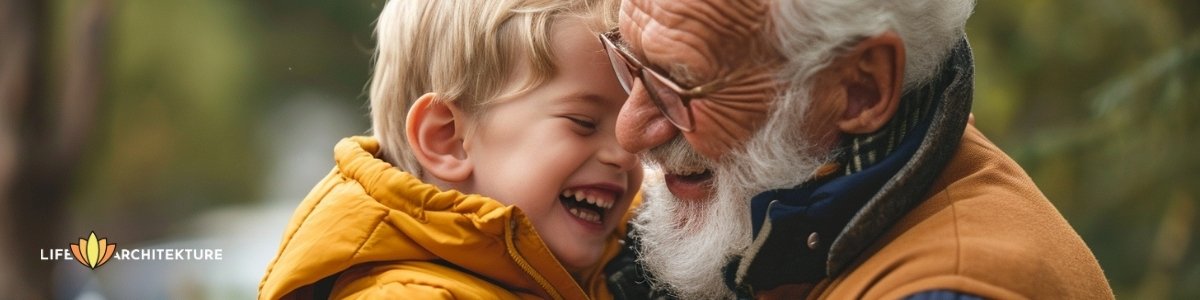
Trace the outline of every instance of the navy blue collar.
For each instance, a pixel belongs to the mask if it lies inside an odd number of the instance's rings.
[[[908,162],[919,147],[930,124],[928,117],[923,119],[902,141],[891,154],[871,166],[853,174],[805,183],[793,188],[767,191],[754,196],[751,201],[751,208],[753,228],[756,237],[768,215],[773,220],[781,220],[797,215],[822,225],[818,226],[821,236],[834,237],[849,221],[858,210],[895,174]]]
[[[890,154],[866,168],[852,174],[822,179],[805,183],[793,188],[767,191],[754,196],[751,201],[751,210],[755,245],[751,246],[751,256],[733,261],[726,270],[728,282],[736,291],[739,282],[752,284],[755,288],[768,289],[785,283],[814,282],[826,276],[826,261],[831,243],[855,215],[913,156],[921,144],[930,125],[929,117],[921,120]],[[763,226],[778,228],[786,233],[771,235],[769,229],[764,231]],[[765,232],[770,238],[759,239],[759,235]],[[744,259],[753,261],[740,262]]]
[[[735,289],[748,287],[767,289],[786,283],[815,282],[828,275],[827,261],[832,243],[867,203],[908,164],[912,161],[924,142],[934,120],[932,116],[939,108],[941,101],[937,101],[956,80],[956,76],[940,76],[928,85],[905,95],[900,108],[892,122],[877,134],[847,137],[848,145],[844,145],[840,152],[841,173],[832,176],[820,177],[795,187],[766,191],[751,198],[751,209],[754,241],[744,256],[732,262],[725,271],[730,285]],[[946,64],[949,73],[956,72],[954,64]]]

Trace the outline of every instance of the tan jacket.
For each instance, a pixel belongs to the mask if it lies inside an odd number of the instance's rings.
[[[927,199],[910,211],[860,256],[861,258],[836,277],[823,280],[817,284],[809,298],[848,299],[898,299],[918,292],[934,290],[953,290],[992,299],[1108,299],[1114,296],[1096,259],[1082,240],[1018,165],[972,126],[967,126],[958,150],[930,189]]]
[[[835,178],[808,203],[794,201],[798,189],[766,194],[772,205],[767,207],[763,226],[739,262],[735,280],[739,293],[762,297],[842,299],[898,299],[925,292],[944,291],[980,296],[991,299],[1105,299],[1114,297],[1100,266],[1088,247],[1021,168],[968,122],[973,94],[974,63],[968,42],[964,38],[947,56],[938,75],[928,83],[906,93],[902,102],[911,106],[888,124],[909,132],[903,137],[870,135],[866,138],[849,137],[869,150],[849,152],[850,159],[871,161],[871,151],[883,151],[869,138],[896,139],[896,152],[864,170],[889,173],[887,181],[874,188],[876,174],[857,175],[859,188],[878,189],[867,196],[855,193],[851,179]],[[921,119],[922,109],[932,109],[926,119]],[[903,159],[903,166],[896,166],[896,159]],[[915,149],[911,148],[917,138],[920,142]]]
[[[335,148],[336,167],[300,204],[286,230],[278,253],[269,266],[259,288],[260,299],[310,298],[319,290],[314,283],[333,277],[330,298],[436,299],[445,298],[468,299],[565,299],[610,298],[599,263],[579,285],[553,256],[520,210],[486,197],[439,190],[375,157],[380,145],[372,138],[354,137],[342,140]],[[618,240],[626,234],[623,226],[613,233],[602,261],[610,260],[619,249]]]

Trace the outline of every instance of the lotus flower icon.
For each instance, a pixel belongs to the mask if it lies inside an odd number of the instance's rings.
[[[110,259],[115,252],[116,247],[116,243],[108,243],[106,238],[97,239],[96,235],[93,230],[90,234],[87,239],[80,238],[78,244],[70,244],[72,253],[77,260],[85,266],[94,269],[102,265]]]

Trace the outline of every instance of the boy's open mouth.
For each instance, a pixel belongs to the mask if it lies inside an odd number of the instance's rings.
[[[574,189],[570,188],[565,190],[559,195],[559,199],[565,206],[570,213],[582,220],[597,224],[602,224],[608,211],[615,203],[617,197],[615,192],[593,189]]]

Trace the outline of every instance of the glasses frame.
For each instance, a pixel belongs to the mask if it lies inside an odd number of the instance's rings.
[[[627,93],[632,93],[633,79],[640,79],[652,101],[664,116],[675,126],[686,133],[694,130],[694,123],[690,106],[691,100],[719,90],[725,87],[729,82],[728,77],[718,79],[690,88],[686,88],[669,77],[647,67],[623,47],[618,46],[621,38],[617,27],[598,35],[604,47],[619,80]],[[671,103],[666,102],[658,95],[665,88],[677,96],[665,100]],[[674,116],[668,109],[674,106],[683,108],[683,116]],[[630,82],[626,82],[620,74],[622,70],[618,63],[623,63],[625,70],[629,76]],[[652,76],[656,80],[648,80],[647,76]],[[612,59],[615,52],[618,59]]]

